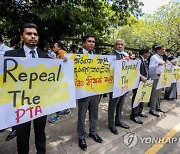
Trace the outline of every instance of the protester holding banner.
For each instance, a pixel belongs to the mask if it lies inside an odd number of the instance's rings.
[[[18,57],[37,58],[49,58],[47,54],[43,52],[36,46],[38,42],[39,38],[37,31],[37,27],[35,24],[31,23],[25,23],[22,28],[21,31],[21,39],[24,43],[24,44],[23,48],[9,51],[8,50],[5,54],[5,56],[12,57]],[[47,116],[44,116],[33,120],[35,136],[35,143],[37,151],[37,153],[45,154],[46,152],[46,137],[45,132],[46,120]],[[18,154],[28,154],[29,152],[29,142],[31,125],[31,121],[16,126],[17,136],[17,146]]]
[[[6,51],[11,50],[11,48],[7,46],[3,43],[3,40],[1,34],[0,35],[0,56],[3,56]]]
[[[177,87],[176,83],[172,83],[170,87],[166,87],[165,90],[165,92],[164,99],[168,100],[172,100],[177,99]],[[172,54],[172,50],[173,49],[169,48],[165,50],[167,54],[167,60],[173,64],[171,65],[175,65],[174,66],[176,65],[172,62],[171,62],[174,58]]]
[[[79,146],[84,152],[87,148],[87,146],[85,138],[86,134],[85,125],[85,121],[87,110],[89,110],[89,121],[90,125],[89,132],[89,137],[93,138],[96,142],[100,143],[104,142],[103,141],[99,135],[97,134],[96,127],[96,122],[98,118],[98,111],[99,99],[99,95],[94,95],[96,96],[91,96],[84,98],[78,100],[78,115],[77,128],[77,132],[79,140]],[[95,36],[90,34],[86,34],[82,39],[83,43],[83,50],[78,54],[93,54],[94,49],[95,45]]]
[[[123,123],[121,117],[122,119],[122,111],[126,95],[127,94],[125,94],[121,96],[116,98],[112,98],[112,93],[110,93],[110,96],[108,110],[108,124],[110,131],[114,134],[118,134],[118,132],[115,126],[119,126],[125,128],[125,129],[129,129],[130,128],[127,124]],[[125,41],[122,39],[117,39],[114,46],[115,50],[111,53],[109,54],[117,56],[116,57],[116,60],[124,60],[131,59],[127,56],[129,56],[125,51],[124,53],[125,45]],[[116,114],[114,119],[114,117],[115,111],[116,109]],[[115,118],[115,123],[114,121]]]
[[[147,60],[150,55],[150,48],[148,47],[144,47],[140,49],[139,54],[139,58],[141,61],[140,72],[141,76],[140,77],[140,81],[146,82],[148,78],[148,67],[146,62],[144,61]],[[138,89],[134,89],[133,91],[132,104],[132,111],[130,117],[130,119],[136,123],[141,124],[142,124],[144,123],[140,120],[138,116],[142,117],[147,118],[148,116],[142,113],[143,108],[144,104],[144,102],[140,102],[138,106],[134,108],[133,107],[134,101],[136,96],[137,90]]]
[[[53,51],[56,55],[56,59],[63,59],[63,61],[67,61],[67,57],[66,59],[65,54],[67,54],[67,53],[64,48],[62,43],[60,42],[55,42],[52,49]],[[49,117],[48,120],[50,123],[56,122],[59,118],[60,120],[60,116],[63,115],[67,115],[71,113],[72,112],[68,109],[61,111],[59,111],[53,114],[53,116]]]
[[[0,55],[3,56],[6,51],[11,50],[11,48],[7,46],[3,43],[3,40],[1,34],[0,35]],[[13,138],[16,137],[16,132],[15,127],[12,127],[12,130],[8,135],[6,139],[6,141],[8,141]],[[0,132],[3,131],[5,130],[0,130]]]
[[[1,34],[0,35],[0,56],[3,56],[6,51],[11,50],[11,48],[10,48],[3,43],[3,40]],[[1,132],[5,131],[3,130],[5,129],[1,130],[0,131]]]
[[[164,50],[162,45],[156,45],[155,48],[155,54],[150,58],[149,71],[149,77],[154,80],[153,85],[151,96],[150,103],[150,109],[149,113],[155,116],[159,117],[159,114],[155,111],[164,112],[160,107],[160,101],[161,93],[161,89],[156,90],[157,85],[159,80],[160,75],[162,71],[162,66],[166,64],[165,63],[163,60],[162,55]]]

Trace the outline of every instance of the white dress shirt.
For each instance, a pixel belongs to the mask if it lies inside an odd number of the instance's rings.
[[[4,56],[5,52],[9,50],[11,50],[11,48],[7,46],[3,43],[3,44],[0,45],[0,56]]]
[[[150,73],[151,71],[155,71],[156,74],[161,74],[162,70],[162,65],[160,65],[158,64],[164,62],[162,57],[157,54],[154,54],[150,59],[149,69]]]
[[[34,56],[35,54],[35,58],[38,58],[37,47],[36,47],[33,49],[28,48],[25,44],[23,47],[23,48],[25,52],[25,56],[28,58],[32,58],[32,53],[29,51],[34,50],[35,51]]]
[[[89,54],[89,50],[88,52],[87,50],[83,48],[83,51],[82,49],[83,54]],[[93,54],[92,50],[91,53],[92,54]]]

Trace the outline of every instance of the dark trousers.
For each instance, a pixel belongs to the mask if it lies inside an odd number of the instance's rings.
[[[45,129],[47,116],[43,116],[43,117],[38,118],[34,120],[33,121],[35,137],[35,142],[37,153],[38,154],[45,154],[46,152],[46,140]],[[29,142],[31,126],[31,121],[16,126],[17,136],[17,144],[18,154],[28,154],[29,152]]]
[[[125,100],[126,94],[125,94],[121,96],[116,98],[112,98],[112,93],[110,93],[110,96],[108,110],[108,126],[113,128],[114,126],[115,128],[115,123],[118,124],[122,122],[121,118],[122,116],[122,111]],[[116,114],[114,118],[115,111],[116,109]],[[114,123],[114,119],[115,117],[115,121]]]
[[[134,89],[133,92],[132,100],[132,104],[131,108],[132,106],[131,117],[137,117],[139,113],[140,114],[141,114],[143,110],[144,104],[144,102],[140,102],[138,106],[134,108],[133,109],[134,102],[137,92],[138,89]]]
[[[159,79],[155,79],[153,80],[153,84],[152,91],[150,101],[150,111],[152,112],[156,112],[156,110],[160,109],[160,104],[161,90],[163,89],[157,89],[159,90],[156,89]]]
[[[81,99],[78,100],[78,115],[77,130],[78,138],[81,139],[85,139],[86,134],[85,123],[86,115],[88,109],[89,111],[89,122],[90,126],[89,131],[90,133],[95,135],[97,133],[96,130],[96,122],[98,118],[98,111],[99,99],[99,95],[95,95],[97,96],[92,96]]]

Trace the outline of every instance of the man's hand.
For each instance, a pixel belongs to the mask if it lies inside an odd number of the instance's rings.
[[[161,66],[167,64],[164,62],[160,62],[157,64]]]
[[[146,83],[147,79],[147,78],[141,75],[140,77],[143,82]]]
[[[69,59],[65,57],[64,57],[62,58],[64,63],[65,62]]]
[[[123,60],[130,60],[130,57],[128,56],[123,58],[121,59]]]

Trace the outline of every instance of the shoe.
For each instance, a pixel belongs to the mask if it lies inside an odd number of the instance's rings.
[[[143,124],[143,122],[137,117],[130,117],[130,119],[136,123],[141,124]]]
[[[118,133],[117,129],[112,127],[109,127],[109,128],[112,133],[117,135]]]
[[[145,118],[146,118],[148,117],[149,116],[142,113],[139,113],[138,116]]]
[[[79,147],[84,151],[88,150],[87,149],[87,147],[86,140],[84,139],[79,139]]]
[[[12,139],[17,136],[16,131],[17,130],[13,130],[13,132],[12,130],[6,138],[6,141],[8,141]]]
[[[55,115],[51,117],[47,120],[51,123],[56,122],[59,118],[60,120],[60,115],[54,114]]]
[[[122,122],[120,123],[116,123],[115,126],[119,126],[126,129],[130,129],[130,126],[126,125],[126,124]]]
[[[149,111],[149,113],[157,117],[161,116],[155,112],[151,111]]]
[[[166,111],[164,111],[161,109],[157,109],[156,111],[164,113],[166,113]]]
[[[97,134],[93,135],[94,134],[89,133],[89,137],[93,138],[96,142],[101,143],[103,142],[102,138],[98,135]]]
[[[57,112],[58,115],[67,115],[71,113],[71,110],[67,109],[62,111]]]

